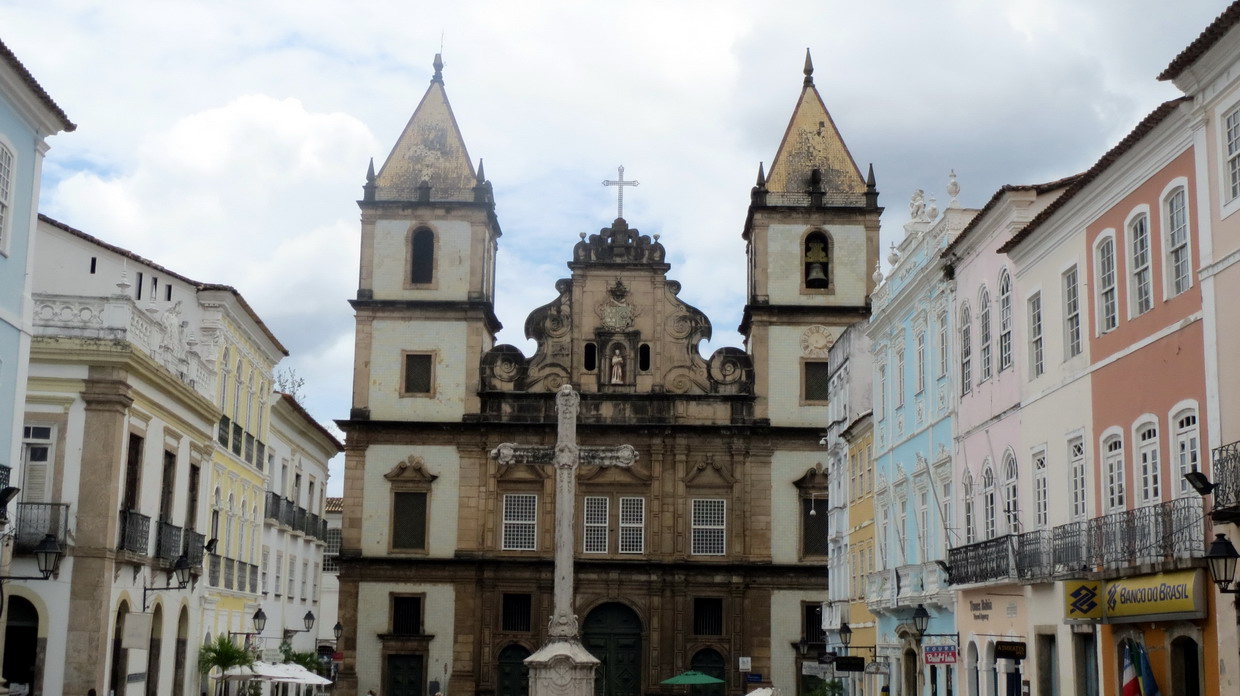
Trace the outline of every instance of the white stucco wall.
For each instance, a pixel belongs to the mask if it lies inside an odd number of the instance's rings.
[[[803,388],[802,381],[802,362],[803,354],[801,339],[807,326],[770,326],[769,331],[769,345],[766,355],[768,373],[770,381],[769,398],[770,402],[769,413],[773,425],[790,426],[825,427],[827,414],[826,404],[803,405],[801,400]],[[832,341],[843,329],[830,327]],[[826,360],[824,356],[813,360]]]
[[[796,651],[793,646],[802,638],[803,602],[821,602],[825,594],[775,590],[771,596],[771,633],[770,640],[771,660],[769,680],[774,687],[784,694],[797,694],[800,677],[796,669]]]
[[[436,300],[463,299],[467,296],[469,279],[471,224],[465,221],[437,220],[412,224],[404,220],[378,220],[375,225],[374,246],[374,296],[386,299],[411,299]],[[405,289],[405,282],[408,278],[409,234],[412,229],[423,226],[430,228],[436,235],[434,281],[429,288]]]
[[[371,349],[369,380],[371,417],[376,420],[445,421],[459,421],[464,413],[463,395],[466,388],[466,360],[462,347],[466,345],[467,325],[463,322],[435,321],[426,320],[417,322],[380,320],[373,323],[373,341]],[[402,381],[403,351],[434,353],[433,392],[430,396],[400,396]]]
[[[453,586],[444,584],[395,583],[361,582],[358,589],[358,607],[371,607],[371,611],[360,611],[357,620],[357,656],[358,694],[370,689],[382,694],[382,643],[377,636],[390,632],[388,607],[391,593],[408,594],[425,594],[422,604],[423,616],[423,632],[433,636],[426,659],[425,674],[427,681],[440,681],[442,691],[446,689],[451,670],[454,636],[455,592]]]
[[[778,451],[772,454],[771,474],[772,488],[771,494],[772,508],[771,522],[772,560],[775,564],[800,562],[801,533],[799,492],[793,483],[827,456],[824,452],[796,452]],[[819,514],[827,514],[825,501]],[[824,567],[824,597],[826,587]]]
[[[456,544],[455,528],[458,517],[459,495],[459,454],[454,446],[433,446],[371,445],[366,453],[364,500],[362,524],[362,551],[365,556],[380,556],[389,554],[392,485],[383,477],[399,463],[412,456],[422,457],[429,473],[438,477],[432,486],[428,501],[427,551],[416,555],[446,558],[453,557]]]
[[[770,226],[768,237],[768,286],[770,302],[776,304],[855,305],[864,303],[868,275],[874,270],[866,267],[866,231],[863,225],[835,225],[808,227],[804,225],[777,225]],[[811,229],[822,229],[831,237],[833,244],[832,258],[835,293],[803,295],[801,291],[803,270],[802,261],[803,251],[801,247],[804,235]]]

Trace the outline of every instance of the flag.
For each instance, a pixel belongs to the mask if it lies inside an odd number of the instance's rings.
[[[1142,696],[1161,696],[1159,689],[1153,675],[1147,652],[1143,645],[1134,645],[1134,647],[1139,664],[1137,668],[1140,676],[1140,684]]]
[[[1121,678],[1122,696],[1142,696],[1137,670],[1133,658],[1133,647],[1131,643],[1128,643],[1123,651],[1123,669]]]

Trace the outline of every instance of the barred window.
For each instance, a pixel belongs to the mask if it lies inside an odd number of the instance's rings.
[[[726,511],[726,501],[722,499],[694,499],[692,503],[692,528],[691,555],[724,555],[726,551],[725,535]]]
[[[530,632],[532,625],[532,595],[525,594],[504,593],[502,597],[502,622],[501,627],[503,631],[514,632]]]
[[[804,396],[804,401],[827,401],[829,378],[828,363],[824,361],[808,361],[803,364]]]
[[[584,501],[584,526],[583,553],[608,553],[608,533],[609,501],[608,497],[587,496]]]
[[[422,598],[418,596],[393,596],[392,601],[392,633],[396,635],[419,635],[421,631]]]
[[[532,551],[536,550],[537,494],[504,494],[503,513],[502,550]]]
[[[711,597],[694,598],[693,609],[693,635],[700,636],[718,636],[723,635],[723,599]]]
[[[620,528],[619,553],[644,553],[645,499],[638,497],[626,497],[620,499]]]

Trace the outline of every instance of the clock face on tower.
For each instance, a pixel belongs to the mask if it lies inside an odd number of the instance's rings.
[[[801,339],[801,346],[804,357],[826,357],[829,349],[834,341],[828,328],[820,325],[815,325],[807,328],[803,333]]]

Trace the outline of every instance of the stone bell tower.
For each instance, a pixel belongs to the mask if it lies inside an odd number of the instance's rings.
[[[881,214],[872,166],[863,177],[814,84],[812,63],[807,49],[802,91],[768,173],[760,166],[743,232],[747,245],[748,275],[747,298],[740,330],[754,359],[757,418],[769,418],[772,425],[813,426],[822,424],[828,380],[827,351],[844,328],[867,317],[873,282],[870,276],[878,257],[879,222]]]

